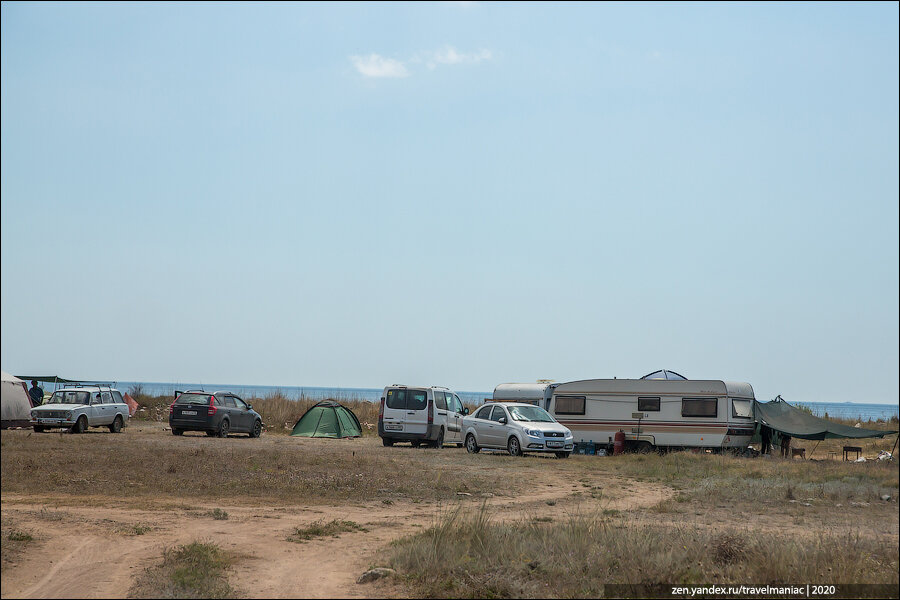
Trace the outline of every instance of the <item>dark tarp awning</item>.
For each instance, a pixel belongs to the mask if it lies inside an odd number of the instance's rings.
[[[814,440],[819,440],[835,438],[869,438],[876,437],[880,438],[898,432],[886,430],[873,430],[847,426],[814,416],[790,405],[779,397],[774,400],[764,403],[754,401],[755,418],[761,425],[765,425],[783,434],[793,437]]]
[[[91,383],[101,383],[105,384],[107,382],[100,382],[92,380],[75,380],[67,379],[56,376],[15,376],[24,381],[30,382],[34,380],[44,383],[76,384]]]

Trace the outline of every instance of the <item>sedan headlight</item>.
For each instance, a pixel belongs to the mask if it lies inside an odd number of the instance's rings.
[[[565,432],[565,437],[572,437],[572,433],[570,430],[566,429]]]
[[[541,437],[541,433],[539,430],[529,429],[526,428],[525,431],[526,434],[533,437]]]

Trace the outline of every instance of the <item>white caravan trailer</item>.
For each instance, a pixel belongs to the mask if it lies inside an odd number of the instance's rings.
[[[559,384],[553,383],[504,383],[496,386],[493,395],[493,401],[498,402],[517,402],[533,404],[547,410],[553,389]]]
[[[576,441],[591,441],[599,445],[612,446],[615,434],[621,430],[626,436],[626,449],[648,452],[655,447],[672,448],[747,448],[754,431],[753,405],[754,395],[751,384],[713,380],[609,379],[593,379],[558,384],[553,391],[548,411],[561,423],[572,430]]]

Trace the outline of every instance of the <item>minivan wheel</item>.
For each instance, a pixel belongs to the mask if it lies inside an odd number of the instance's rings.
[[[120,433],[123,424],[121,415],[117,415],[112,423],[109,427],[109,431],[112,433]]]
[[[249,437],[254,438],[259,438],[261,434],[261,422],[258,418],[254,424],[254,425],[249,434]]]
[[[41,433],[45,431],[45,428],[46,427],[34,425],[36,426],[33,426],[33,431],[37,433]]]
[[[421,443],[420,440],[413,440],[411,443],[411,444],[413,448],[417,448],[419,447]]]
[[[85,416],[82,416],[77,419],[75,426],[74,424],[71,429],[70,428],[71,433],[79,434],[85,432],[88,428],[87,424],[87,420]]]
[[[176,428],[172,428],[172,431],[173,435],[178,436],[182,435],[183,434],[183,430]]]
[[[474,454],[479,453],[480,449],[477,443],[474,435],[470,433],[467,437],[465,442],[466,448],[468,453]]]
[[[382,438],[383,446],[388,447],[394,446],[393,445],[394,441],[392,438],[384,437]]]
[[[521,456],[522,454],[521,448],[518,440],[515,436],[511,436],[508,441],[508,451],[511,456]]]
[[[221,438],[226,438],[228,435],[230,427],[230,423],[227,419],[223,419],[220,424],[217,432],[217,436]]]
[[[433,444],[433,447],[437,449],[441,449],[443,448],[444,440],[444,430],[442,427],[439,432],[439,435],[437,439]]]

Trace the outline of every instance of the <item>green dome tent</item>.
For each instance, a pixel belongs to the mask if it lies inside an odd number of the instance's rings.
[[[349,409],[334,401],[326,400],[318,403],[309,409],[297,422],[292,431],[291,436],[337,438],[358,437],[362,434],[360,424],[355,414]]]

